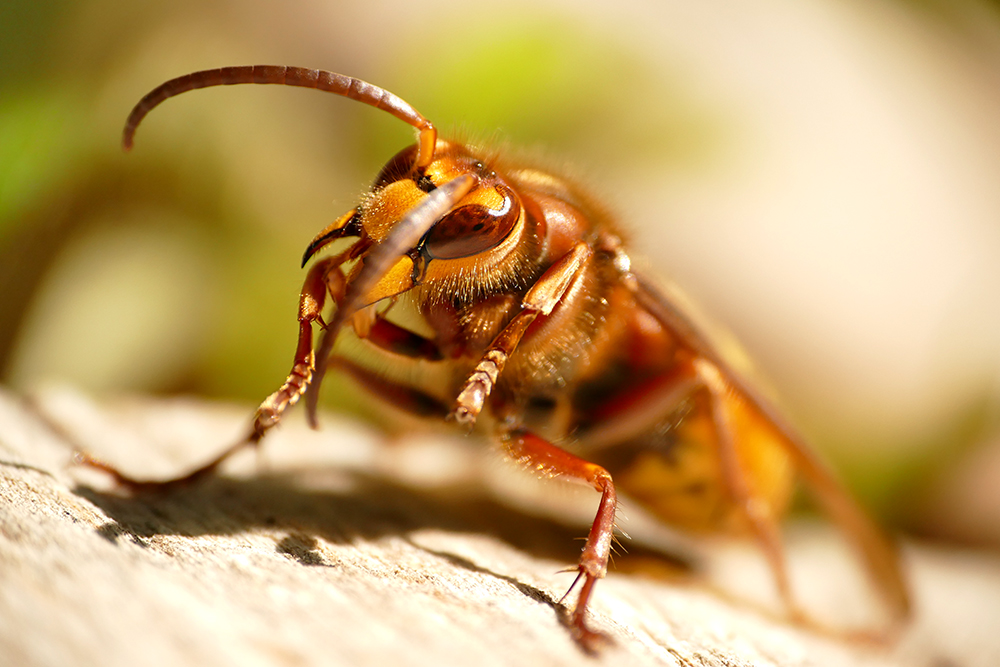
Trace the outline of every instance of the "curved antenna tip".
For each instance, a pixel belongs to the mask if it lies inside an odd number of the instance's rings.
[[[123,151],[127,153],[131,151],[133,147],[134,132],[128,128],[122,134],[121,146]]]

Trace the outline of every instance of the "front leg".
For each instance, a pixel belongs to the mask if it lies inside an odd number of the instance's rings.
[[[583,583],[570,622],[575,637],[588,652],[594,652],[604,639],[603,635],[589,629],[586,622],[586,611],[596,581],[605,577],[613,538],[617,500],[615,487],[610,474],[602,467],[576,456],[525,430],[518,429],[502,434],[501,441],[506,452],[512,459],[537,472],[550,477],[560,477],[590,486],[602,493],[599,507],[578,563],[578,575],[565,595],[568,596],[582,579]]]
[[[312,379],[315,366],[313,343],[313,323],[321,321],[321,312],[328,294],[337,302],[342,297],[345,281],[340,266],[347,254],[327,258],[318,262],[311,268],[303,285],[299,305],[299,338],[291,371],[281,387],[265,399],[257,410],[249,433],[208,462],[182,476],[164,481],[138,480],[121,472],[111,464],[83,451],[76,452],[74,458],[76,463],[101,470],[113,477],[119,485],[135,491],[159,491],[192,483],[214,473],[226,460],[247,447],[256,447],[267,430],[279,422],[286,409],[296,403]]]
[[[520,342],[528,328],[539,315],[549,315],[566,293],[576,278],[582,274],[592,257],[592,248],[584,242],[578,242],[571,250],[551,266],[526,293],[521,310],[494,339],[471,374],[465,382],[457,397],[455,407],[448,418],[471,429],[496,383],[507,361]]]
[[[321,314],[328,293],[338,304],[345,290],[346,282],[340,266],[347,255],[343,254],[319,261],[310,268],[300,294],[298,319],[299,325],[299,337],[292,368],[284,383],[261,403],[255,414],[251,433],[247,438],[248,444],[257,444],[266,431],[278,423],[286,409],[295,404],[303,394],[311,381],[315,367],[315,358],[313,342],[313,322],[322,322]]]

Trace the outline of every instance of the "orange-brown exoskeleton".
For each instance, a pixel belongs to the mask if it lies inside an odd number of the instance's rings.
[[[288,67],[245,66],[197,72],[164,83],[144,97],[130,114],[123,138],[127,149],[142,118],[164,99],[192,89],[227,84],[278,84],[318,88],[380,108],[418,129],[418,142],[390,159],[359,204],[320,232],[306,247],[302,265],[314,260],[300,293],[298,343],[291,372],[281,387],[260,405],[247,438],[187,478],[211,471],[235,449],[258,442],[304,394],[311,424],[325,371],[334,367],[404,410],[471,428],[477,421],[488,425],[499,447],[510,457],[546,475],[588,484],[601,494],[599,508],[578,563],[579,594],[569,624],[585,647],[598,637],[587,625],[587,608],[596,582],[605,576],[612,543],[619,489],[668,524],[690,531],[742,531],[762,547],[784,600],[791,601],[778,523],[799,475],[855,548],[895,622],[905,619],[910,604],[895,548],[840,485],[781,414],[725,360],[679,306],[633,270],[613,219],[574,182],[541,170],[507,163],[502,156],[438,138],[435,127],[402,99],[376,86],[337,73]],[[446,386],[410,386],[334,352],[334,342],[348,328],[390,366],[416,361],[442,365]],[[422,317],[430,334],[419,334],[389,318],[388,309],[403,301]],[[340,251],[314,259],[336,240]]]

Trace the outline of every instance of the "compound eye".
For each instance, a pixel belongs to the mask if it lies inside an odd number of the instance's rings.
[[[475,197],[479,202],[464,205],[450,212],[435,225],[425,238],[424,249],[427,255],[434,259],[455,259],[472,256],[494,248],[504,241],[514,228],[520,216],[520,206],[513,192],[504,185],[498,185],[493,188],[485,189]]]

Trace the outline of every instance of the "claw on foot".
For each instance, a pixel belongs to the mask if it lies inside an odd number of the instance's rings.
[[[566,609],[563,618],[563,622],[571,631],[573,638],[585,653],[592,656],[598,655],[605,647],[613,642],[609,635],[590,629],[586,622],[586,614],[587,604],[596,578],[586,573],[583,568],[579,566],[577,575],[570,587],[558,603],[563,604],[583,578],[584,583],[572,614]]]

